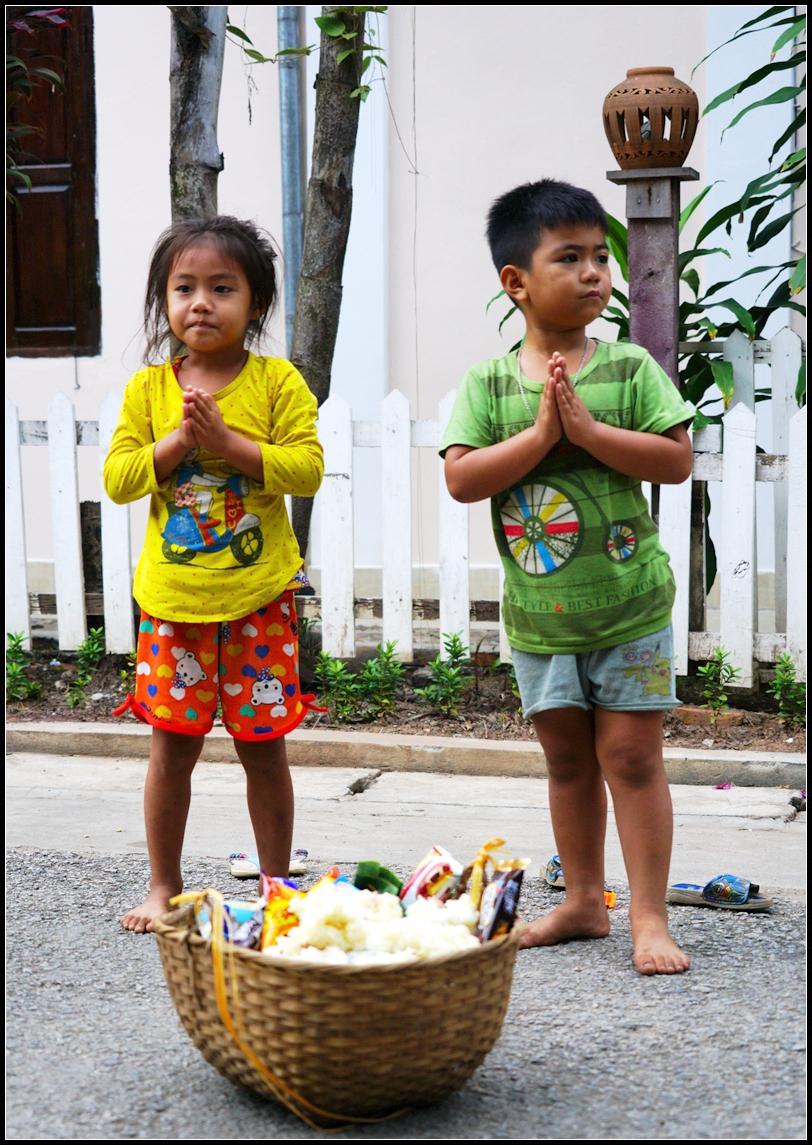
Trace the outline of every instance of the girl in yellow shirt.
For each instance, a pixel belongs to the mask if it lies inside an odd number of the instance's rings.
[[[301,555],[286,512],[284,495],[314,496],[323,476],[323,456],[315,429],[316,401],[298,371],[286,360],[254,356],[246,347],[259,341],[277,301],[276,255],[268,238],[251,223],[222,217],[176,223],[158,241],[150,266],[145,310],[146,360],[157,358],[172,334],[188,351],[180,358],[144,368],[130,380],[104,469],[105,492],[118,504],[151,495],[146,540],[135,575],[134,595],[141,608],[135,691],[114,714],[128,710],[154,728],[145,791],[145,817],[152,878],[148,898],[121,918],[126,929],[143,932],[182,888],[180,861],[194,768],[220,701],[224,720],[246,772],[248,803],[262,868],[272,875],[287,876],[293,823],[293,796],[283,737],[300,723],[315,697],[300,694],[296,611],[292,592],[303,579]]]

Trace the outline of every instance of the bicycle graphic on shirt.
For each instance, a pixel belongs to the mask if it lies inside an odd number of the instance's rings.
[[[524,572],[533,576],[543,576],[558,571],[574,557],[580,547],[584,526],[578,506],[570,500],[567,493],[552,482],[541,484],[518,485],[511,490],[500,510],[501,519],[509,551]],[[636,551],[638,540],[634,526],[628,521],[608,519],[600,504],[577,475],[568,475],[568,481],[577,485],[599,514],[604,528],[604,552],[610,560],[619,563],[629,560]]]
[[[244,567],[255,563],[263,550],[263,537],[258,516],[245,511],[244,499],[250,489],[248,479],[239,472],[226,477],[208,473],[195,459],[198,449],[186,455],[178,471],[173,500],[168,506],[169,516],[162,534],[163,541],[162,550],[164,556],[170,563],[187,564],[199,553],[218,553],[228,546],[237,561]],[[211,515],[215,492],[224,494],[224,520]],[[218,533],[217,526],[224,525],[223,531]]]

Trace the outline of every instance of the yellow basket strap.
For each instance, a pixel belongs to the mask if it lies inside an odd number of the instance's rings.
[[[394,1118],[408,1111],[404,1108],[382,1117],[358,1117],[324,1110],[307,1100],[269,1070],[245,1043],[245,1033],[238,996],[233,944],[225,939],[225,927],[228,923],[222,893],[213,888],[208,888],[204,891],[180,895],[171,900],[173,905],[194,904],[208,897],[212,905],[212,935],[211,939],[215,993],[220,1017],[239,1050],[262,1077],[277,1099],[312,1129],[326,1133],[339,1133],[353,1124],[375,1124]],[[229,1010],[223,947],[228,954],[234,1009],[240,1033],[236,1029]],[[315,1122],[305,1113],[304,1109],[330,1121],[343,1121],[348,1124],[327,1128]]]

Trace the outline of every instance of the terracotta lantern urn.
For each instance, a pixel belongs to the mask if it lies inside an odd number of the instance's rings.
[[[626,79],[614,87],[606,96],[603,107],[604,128],[615,158],[622,169],[682,167],[694,140],[699,115],[698,98],[691,87],[675,77],[673,67],[642,67],[628,70]]]

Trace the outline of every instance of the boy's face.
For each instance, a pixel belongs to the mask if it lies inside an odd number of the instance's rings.
[[[520,308],[529,323],[549,328],[565,330],[586,326],[597,318],[608,304],[611,294],[611,281],[606,240],[601,228],[576,224],[542,231],[540,242],[534,253],[530,269],[511,266],[504,267],[500,275],[504,290]]]

